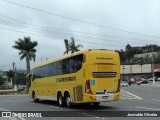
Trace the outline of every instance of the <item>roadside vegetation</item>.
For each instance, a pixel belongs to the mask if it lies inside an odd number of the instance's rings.
[[[32,42],[31,37],[25,37],[22,39],[20,38],[14,43],[13,48],[19,50],[20,61],[21,60],[26,59],[26,74],[24,74],[16,73],[16,77],[18,77],[15,79],[15,71],[11,70],[7,71],[6,74],[8,78],[8,81],[13,80],[13,84],[15,85],[20,84],[26,84],[27,82],[26,91],[27,92],[23,91],[22,90],[21,93],[27,93],[29,89],[30,83],[31,82],[29,78],[28,80],[26,77],[30,72],[30,62],[31,60],[35,61],[36,57],[36,51],[38,51],[34,48],[37,47],[38,43],[37,41],[33,41]],[[141,64],[139,65],[147,64],[151,64],[151,62],[152,62],[150,57],[142,58],[134,58],[134,56],[135,54],[150,53],[152,52],[152,47],[154,52],[159,52],[160,50],[160,46],[156,45],[148,45],[140,47],[136,46],[133,47],[129,44],[127,44],[125,50],[121,49],[119,52],[120,58],[121,60],[121,64],[125,65],[128,64]],[[79,49],[84,47],[83,46],[83,45],[75,43],[75,39],[72,37],[69,39],[64,39],[64,46],[65,48],[64,55],[67,54],[73,53],[81,50]],[[1,91],[0,94],[19,94],[20,92],[10,91]],[[157,56],[153,56],[154,58],[154,63],[160,63],[160,52]],[[0,76],[0,86],[4,86],[4,78]]]
[[[26,61],[26,74],[29,74],[30,72],[30,62],[31,60],[35,61],[36,57],[36,54],[35,54],[37,50],[34,48],[38,45],[37,41],[31,41],[31,37],[24,37],[23,39],[19,38],[16,42],[15,40],[15,45],[13,45],[13,48],[19,50],[20,60],[21,60],[25,59]],[[30,90],[29,89],[30,83],[31,82],[29,78],[27,82],[26,80],[27,85],[26,86],[26,91]]]
[[[38,51],[34,48],[37,47],[38,43],[37,41],[31,41],[31,37],[24,37],[23,39],[19,38],[15,43],[13,46],[13,48],[19,50],[19,52],[20,60],[21,60],[25,59],[26,61],[26,74],[23,74],[17,73],[13,70],[10,70],[6,72],[7,78],[8,76],[8,81],[12,80],[13,81],[13,85],[22,84],[26,84],[27,82],[26,91],[27,92],[22,91],[18,92],[12,91],[1,91],[0,94],[12,94],[23,93],[27,93],[29,89],[30,83],[31,82],[29,78],[28,80],[26,76],[30,73],[30,62],[31,60],[35,61],[36,57],[36,51]],[[73,53],[81,50],[79,49],[83,47],[84,46],[80,44],[76,44],[74,39],[72,36],[69,40],[67,39],[64,40],[64,43],[66,50],[64,53],[65,54]],[[0,84],[2,84],[2,80],[0,78]]]
[[[0,95],[6,95],[19,94],[27,94],[27,92],[25,91],[0,91]]]
[[[75,42],[74,38],[72,36],[70,41],[67,39],[64,40],[66,51],[63,53],[68,55],[70,53],[68,52],[73,53],[81,50],[78,48],[83,48],[83,45],[79,44],[76,45]]]
[[[153,52],[159,52],[160,52],[160,46],[156,45],[148,45],[140,47],[136,46],[137,47],[133,47],[129,44],[127,44],[125,50],[121,49],[119,52],[122,66],[123,65],[132,64],[151,64],[152,61],[150,57],[146,56],[144,59],[144,57],[138,58],[134,58],[135,53],[136,54],[151,53],[152,51],[152,46],[153,48]],[[153,55],[154,61],[155,65],[156,64],[160,63],[160,53],[158,53],[158,55],[157,56]]]

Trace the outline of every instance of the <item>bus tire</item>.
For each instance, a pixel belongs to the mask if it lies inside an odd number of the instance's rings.
[[[94,102],[93,105],[95,106],[99,106],[100,104],[100,102]]]
[[[67,107],[71,108],[72,106],[70,95],[68,92],[65,96],[65,103]]]
[[[32,93],[32,97],[34,102],[39,102],[39,99],[37,98],[36,97],[34,90]]]
[[[62,96],[62,93],[58,93],[57,98],[59,106],[62,107],[64,104],[64,100]]]

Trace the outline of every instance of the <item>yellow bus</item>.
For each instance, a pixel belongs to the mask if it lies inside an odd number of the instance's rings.
[[[120,60],[119,55],[117,51],[101,50],[95,50],[92,49],[81,51],[55,59],[48,60],[34,66],[32,76],[32,80],[31,85],[29,89],[29,96],[32,97],[35,102],[41,100],[54,100],[58,101],[59,106],[64,106],[70,107],[74,104],[83,103],[91,103],[94,105],[98,105],[102,102],[113,101],[118,101],[120,98]]]

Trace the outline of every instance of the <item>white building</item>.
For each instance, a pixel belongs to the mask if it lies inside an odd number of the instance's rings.
[[[138,65],[121,65],[121,74],[141,74],[141,73],[143,74],[146,73],[144,74],[148,73],[152,73],[152,65],[150,64],[146,64],[142,65],[136,64]]]
[[[152,57],[152,53],[144,53],[142,54],[136,54],[135,53],[134,58],[147,58],[145,57],[151,58]],[[153,52],[153,54],[156,58],[159,54],[160,56],[160,52]]]

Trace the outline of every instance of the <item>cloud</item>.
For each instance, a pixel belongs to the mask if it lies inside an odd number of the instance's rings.
[[[17,0],[11,1],[13,2],[21,4],[35,8],[41,10],[56,14],[61,16],[52,15],[42,12],[29,9],[5,2],[0,0],[1,7],[0,10],[0,15],[3,15],[7,17],[13,18],[23,23],[18,23],[14,21],[8,19],[1,16],[0,21],[1,28],[6,28],[11,30],[0,29],[1,36],[0,37],[0,49],[1,57],[0,61],[0,69],[9,70],[7,69],[12,69],[12,61],[16,62],[17,69],[25,69],[25,60],[21,61],[19,59],[18,51],[12,48],[14,41],[25,36],[30,36],[32,40],[36,40],[38,42],[37,51],[37,57],[35,63],[31,62],[31,66],[32,65],[41,61],[41,58],[45,60],[46,58],[50,59],[51,58],[62,56],[65,49],[63,40],[67,38],[68,39],[72,36],[74,37],[77,44],[83,44],[84,48],[82,49],[98,49],[102,48],[114,50],[115,49],[123,49],[128,44],[137,46],[141,46],[147,44],[160,44],[159,39],[152,37],[129,33],[129,32],[140,33],[153,36],[160,36],[159,24],[160,7],[159,9],[160,0],[140,0],[142,1],[136,0],[133,1],[129,0],[76,0],[35,0],[25,0],[21,1]],[[48,28],[32,26],[34,25],[47,26]],[[76,19],[77,20],[66,19],[65,17]],[[123,32],[119,30],[130,31],[128,32]],[[1,67],[5,65],[8,67],[2,68],[1,69]],[[95,26],[100,24],[102,27]],[[109,28],[114,28],[118,30],[115,30]],[[18,31],[24,32],[22,33],[16,31]],[[86,24],[89,23],[94,23],[92,24]]]

